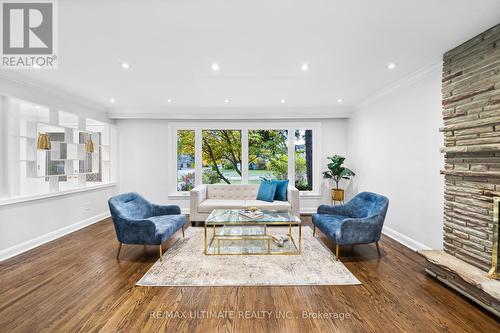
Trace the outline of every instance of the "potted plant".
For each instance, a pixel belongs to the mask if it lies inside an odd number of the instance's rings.
[[[332,161],[327,165],[329,170],[322,173],[325,179],[333,179],[336,184],[336,188],[331,190],[332,194],[332,201],[339,201],[344,202],[344,190],[339,188],[339,183],[342,178],[348,180],[352,178],[356,174],[351,170],[342,166],[345,159],[346,158],[338,155],[335,155],[327,158]]]

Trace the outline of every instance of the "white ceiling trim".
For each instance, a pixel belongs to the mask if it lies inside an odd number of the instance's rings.
[[[253,108],[249,107],[170,107],[157,107],[139,108],[112,108],[108,114],[111,119],[159,119],[182,120],[233,120],[292,119],[324,119],[349,118],[352,112],[352,108],[346,107],[258,107]]]
[[[400,89],[408,86],[424,78],[428,74],[434,71],[438,70],[442,71],[442,59],[439,59],[403,78],[389,85],[366,98],[360,103],[356,104],[351,111],[355,112],[370,105],[381,98],[390,94]]]
[[[109,121],[107,114],[108,109],[104,106],[82,97],[49,85],[29,79],[29,81],[16,73],[8,73],[4,72],[0,74],[0,94],[11,97],[21,99],[34,104],[38,104],[47,107],[56,109],[85,116],[102,121]]]

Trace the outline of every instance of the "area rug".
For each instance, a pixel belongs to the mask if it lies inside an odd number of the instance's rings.
[[[207,256],[203,254],[203,228],[192,227],[186,230],[186,237],[180,239],[169,249],[165,253],[162,261],[158,260],[142,278],[136,284],[140,286],[273,286],[296,285],[354,285],[361,284],[357,278],[349,271],[321,241],[313,237],[311,227],[302,227],[302,255],[243,255]],[[269,233],[275,235],[284,234],[288,229],[278,228],[269,228]]]

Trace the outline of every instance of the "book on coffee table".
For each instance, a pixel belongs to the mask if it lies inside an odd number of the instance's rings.
[[[258,219],[263,217],[264,215],[265,214],[261,211],[253,211],[255,212],[249,211],[241,210],[240,209],[239,214],[247,218],[252,219]]]

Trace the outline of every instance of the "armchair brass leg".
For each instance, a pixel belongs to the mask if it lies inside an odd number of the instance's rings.
[[[159,256],[161,262],[162,260],[162,246],[160,243],[159,248]]]
[[[339,259],[339,246],[340,245],[336,244],[336,255],[338,261]]]
[[[379,258],[381,255],[381,254],[378,242],[376,242],[376,246]]]
[[[183,239],[185,236],[185,232],[184,225],[182,225],[182,233]]]
[[[121,251],[122,245],[122,244],[120,241],[118,250],[117,254],[116,259],[119,260],[119,256]]]
[[[315,237],[316,227],[314,224],[313,229],[313,237]]]

